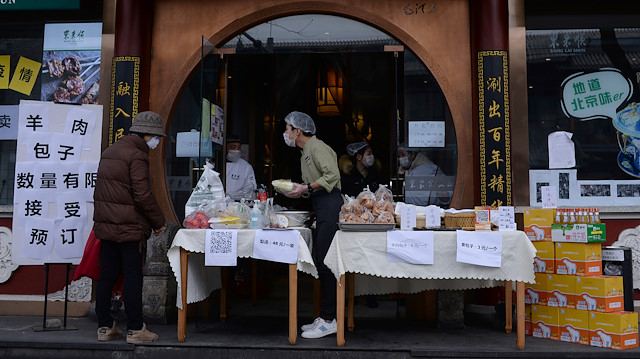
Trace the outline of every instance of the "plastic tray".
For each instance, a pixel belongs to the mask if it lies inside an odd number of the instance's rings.
[[[396,225],[395,223],[338,223],[340,230],[345,231],[367,231],[371,232],[386,231],[394,229]]]

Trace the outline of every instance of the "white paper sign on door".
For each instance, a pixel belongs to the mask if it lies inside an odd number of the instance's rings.
[[[261,259],[277,262],[292,264],[297,263],[298,247],[300,235],[298,231],[292,230],[256,230],[252,258]]]
[[[237,230],[231,229],[207,229],[205,243],[205,266],[237,266]]]
[[[434,264],[434,252],[433,231],[387,231],[387,260],[390,262],[403,262],[415,264]]]
[[[492,267],[501,267],[502,238],[502,234],[498,232],[487,232],[467,231],[457,230],[457,247],[456,262]]]
[[[409,231],[416,227],[416,207],[411,205],[406,205],[401,207],[401,231]]]

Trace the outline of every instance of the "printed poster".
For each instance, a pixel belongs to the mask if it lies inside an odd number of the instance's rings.
[[[102,23],[62,23],[58,24],[45,24],[43,50],[42,69],[41,100],[62,103],[89,104],[97,104],[100,85],[101,45],[102,33]]]

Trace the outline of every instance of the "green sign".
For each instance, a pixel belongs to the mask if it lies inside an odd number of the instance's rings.
[[[65,9],[80,9],[80,0],[54,0],[56,1],[48,0],[2,0],[0,3],[0,11],[19,10],[42,10]]]

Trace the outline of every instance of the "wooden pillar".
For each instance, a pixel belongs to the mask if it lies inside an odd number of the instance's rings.
[[[475,176],[479,184],[474,203],[489,206],[512,206],[511,141],[509,101],[508,33],[508,0],[470,0],[472,53],[474,101],[474,128],[478,130],[474,140],[478,153],[474,162]]]
[[[134,116],[138,113],[149,109],[149,104],[151,41],[153,14],[153,0],[118,0],[116,6],[114,55],[112,69],[109,119],[110,123],[109,144],[111,144],[128,132]]]

